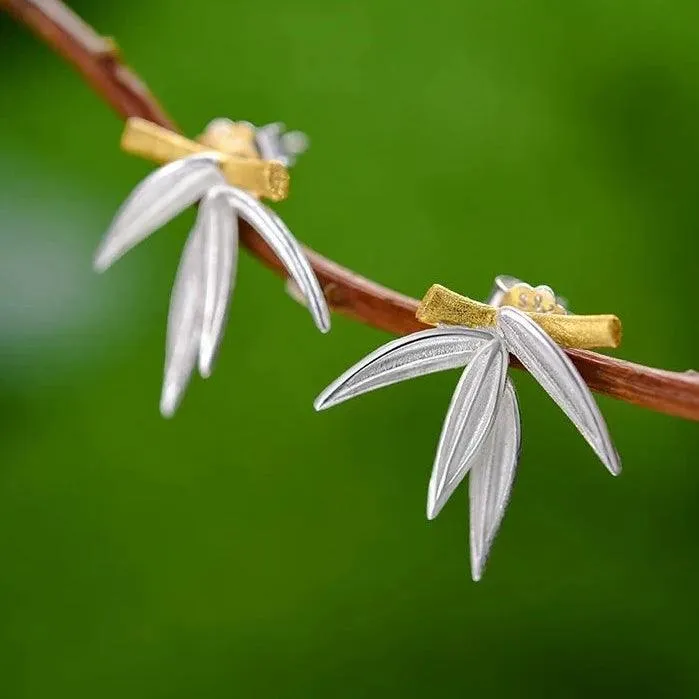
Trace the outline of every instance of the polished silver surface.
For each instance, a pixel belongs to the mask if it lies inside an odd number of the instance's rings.
[[[474,457],[479,451],[493,424],[498,404],[503,391],[508,364],[508,354],[500,338],[494,337],[477,351],[465,369],[453,395],[444,423],[428,488],[427,518],[434,519],[470,469]]]
[[[307,135],[299,131],[286,132],[284,123],[276,122],[259,127],[255,127],[256,135],[256,145],[261,157],[266,160],[276,160],[281,162],[287,167],[294,166],[298,157],[309,149],[309,139]]]
[[[465,366],[479,349],[492,340],[492,335],[486,332],[457,327],[441,327],[417,332],[390,342],[377,349],[352,367],[320,393],[313,404],[317,411],[324,410],[362,394],[415,377]]]
[[[128,251],[201,198],[210,188],[225,181],[216,164],[217,154],[197,154],[168,164],[159,168],[143,180],[132,192],[117,213],[95,256],[94,265],[98,271],[104,271]]]
[[[281,219],[273,210],[265,208],[276,224],[281,235],[281,240],[286,242],[289,252],[293,258],[293,263],[287,265],[280,252],[280,258],[305,299],[305,305],[310,312],[317,327],[323,333],[329,332],[331,324],[330,319],[330,313],[324,293],[318,280],[303,249]],[[270,247],[274,248],[272,241],[267,241]]]
[[[227,187],[226,194],[237,214],[255,228],[284,266],[305,297],[307,307],[318,329],[325,334],[330,328],[330,313],[321,287],[302,249],[292,234],[278,216],[268,208],[261,205],[256,199],[246,192],[238,188]]]
[[[180,402],[196,365],[200,347],[205,291],[203,248],[203,231],[199,221],[192,230],[185,245],[174,283],[167,325],[165,367],[163,385],[160,404],[160,411],[164,417],[172,417]]]
[[[211,375],[216,354],[222,339],[230,299],[234,288],[237,269],[238,245],[238,220],[231,210],[226,186],[216,186],[207,193],[199,206],[198,224],[201,228],[203,239],[203,258],[205,281],[205,293],[199,359],[199,372],[205,379]]]
[[[603,463],[614,476],[621,472],[619,457],[612,443],[605,421],[589,389],[568,356],[546,333],[543,329],[524,313],[512,307],[504,307],[498,314],[497,327],[502,333],[508,348],[522,363],[529,372],[566,414],[588,442]]]
[[[508,377],[497,411],[495,421],[486,441],[475,457],[469,475],[470,522],[470,546],[472,578],[475,582],[481,579],[487,558],[506,510],[515,478],[520,446],[520,418],[515,388]]]

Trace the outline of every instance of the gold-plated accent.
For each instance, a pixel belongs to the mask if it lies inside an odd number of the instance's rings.
[[[141,118],[133,117],[127,120],[121,140],[121,146],[124,151],[163,164],[194,154],[209,151],[211,147],[186,138]],[[221,157],[219,165],[227,181],[232,185],[273,201],[281,201],[287,197],[289,186],[289,173],[282,163],[232,155],[222,151],[218,151]]]
[[[542,327],[553,340],[563,347],[582,349],[605,348],[617,348],[621,342],[622,327],[619,318],[613,315],[593,315],[587,316],[557,313],[525,312]],[[498,308],[462,296],[441,285],[435,284],[427,291],[418,308],[416,316],[421,322],[431,325],[446,324],[474,327],[489,327],[495,325]]]
[[[473,327],[489,327],[495,324],[497,313],[497,308],[462,296],[439,284],[434,284],[428,290],[419,305],[415,316],[422,322],[431,325],[446,324]]]
[[[513,286],[502,296],[499,305],[504,306],[513,306],[525,311],[539,313],[567,314],[567,312],[565,308],[557,303],[555,295],[549,287],[539,286],[534,288],[524,282]]]

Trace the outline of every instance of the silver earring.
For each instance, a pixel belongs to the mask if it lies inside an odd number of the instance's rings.
[[[472,301],[436,284],[428,291],[417,314],[421,321],[437,326],[387,343],[350,368],[319,395],[314,404],[316,411],[324,410],[362,394],[409,378],[466,366],[454,392],[442,430],[428,488],[427,518],[434,519],[462,480],[469,474],[471,568],[473,580],[480,580],[491,547],[503,517],[513,485],[519,453],[520,421],[516,390],[507,375],[510,352],[515,356],[568,416],[610,472],[617,476],[622,468],[604,420],[588,388],[560,344],[568,347],[619,346],[621,327],[616,316],[576,316],[568,313],[564,301],[545,285],[534,288],[513,277],[498,277],[488,304]]]
[[[129,119],[122,140],[122,147],[128,151],[165,164],[140,183],[119,210],[95,256],[95,269],[104,271],[133,247],[194,203],[200,202],[198,216],[184,248],[172,292],[167,327],[165,368],[160,410],[165,417],[173,416],[197,364],[201,377],[209,377],[223,336],[229,301],[234,288],[238,253],[238,218],[242,218],[256,230],[283,264],[300,292],[317,328],[324,333],[330,330],[330,316],[322,289],[300,245],[278,216],[258,200],[263,196],[275,201],[285,198],[288,190],[288,174],[286,170],[307,147],[307,138],[298,132],[285,132],[282,124],[272,124],[258,128],[248,123],[219,119],[212,121],[196,143],[141,119]]]

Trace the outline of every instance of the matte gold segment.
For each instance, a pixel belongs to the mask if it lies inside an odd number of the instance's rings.
[[[580,349],[607,348],[619,347],[622,331],[620,319],[613,315],[600,315],[582,316],[567,314],[526,312],[530,317],[542,327],[553,340],[563,347]],[[459,325],[470,327],[490,327],[495,325],[498,309],[460,295],[440,285],[432,285],[419,305],[416,315],[421,322],[432,325],[444,324]]]
[[[497,309],[492,306],[469,299],[458,294],[439,284],[434,284],[427,292],[417,308],[416,316],[421,322],[432,325],[444,324],[459,325],[470,327],[489,327],[495,324]]]
[[[620,345],[622,333],[622,327],[620,319],[614,315],[579,315],[551,313],[528,313],[547,333],[555,341],[563,347],[581,349],[608,348],[615,348]]]
[[[163,164],[191,155],[211,150],[210,146],[195,142],[143,119],[134,117],[127,120],[121,142],[122,149],[132,154]],[[289,173],[281,163],[274,161],[257,160],[220,153],[221,159],[219,165],[227,181],[232,185],[273,201],[279,201],[287,198],[289,186]]]

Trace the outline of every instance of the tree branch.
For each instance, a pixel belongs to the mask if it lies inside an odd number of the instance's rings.
[[[0,0],[0,5],[76,68],[95,91],[122,117],[138,116],[173,130],[177,128],[141,80],[124,65],[116,45],[111,40],[101,36],[58,0]],[[690,371],[682,373],[660,370],[586,351],[566,350],[591,390],[660,412],[699,421],[699,374]],[[333,309],[377,328],[397,334],[406,334],[426,327],[416,319],[417,301],[366,279],[306,248],[307,254]],[[241,240],[246,247],[267,266],[283,276],[284,269],[269,248],[249,226],[241,221]]]

